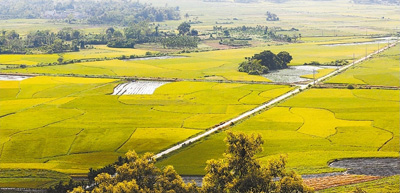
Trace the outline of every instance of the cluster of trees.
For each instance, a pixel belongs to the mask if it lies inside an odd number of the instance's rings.
[[[126,154],[127,163],[116,167],[116,174],[113,176],[104,172],[95,177],[95,186],[90,192],[105,192],[109,193],[130,192],[173,192],[188,193],[205,192],[209,193],[232,192],[303,192],[301,193],[313,192],[313,189],[306,186],[303,182],[301,177],[295,173],[286,171],[286,157],[282,156],[278,159],[274,159],[266,165],[262,165],[254,158],[255,154],[261,152],[263,141],[260,135],[253,135],[249,136],[242,133],[236,133],[227,132],[227,137],[225,140],[227,144],[227,149],[223,159],[207,161],[206,174],[203,180],[203,186],[199,187],[194,183],[185,183],[172,166],[168,166],[161,170],[155,166],[155,160],[152,154],[147,153],[142,156],[138,156],[133,150]],[[89,192],[81,186],[74,188],[72,192],[78,193]]]
[[[99,1],[93,0],[81,1],[69,0],[65,1],[49,0],[21,0],[17,1],[11,0],[1,0],[2,8],[0,11],[0,18],[6,19],[21,18],[36,18],[59,19],[66,22],[71,23],[79,20],[80,21],[91,24],[102,24],[127,25],[132,23],[146,20],[160,22],[166,20],[180,20],[180,12],[179,7],[155,7],[150,4],[144,4],[134,0],[115,0]]]
[[[196,36],[198,35],[198,31],[194,29],[191,29],[191,25],[186,22],[184,22],[179,25],[177,29],[179,33],[178,35],[172,35],[166,36],[163,38],[159,39],[159,41],[164,48],[196,48],[200,39]]]
[[[266,13],[267,18],[265,19],[268,21],[279,21],[279,17],[275,14],[268,11]]]
[[[189,24],[185,22],[178,27],[179,35],[168,32],[160,32],[157,25],[151,25],[147,22],[138,22],[120,30],[113,28],[114,27],[107,28],[105,32],[97,34],[90,33],[86,34],[82,31],[70,28],[64,28],[57,32],[52,32],[49,30],[41,30],[33,31],[23,37],[13,30],[11,31],[1,31],[0,36],[0,53],[7,54],[45,53],[59,53],[79,50],[87,47],[87,45],[96,45],[101,44],[109,46],[107,47],[128,48],[134,48],[135,44],[144,43],[158,43],[167,48],[196,48],[200,39],[197,37],[198,31],[191,28]]]
[[[292,60],[292,56],[287,52],[286,51],[282,51],[276,55],[270,51],[266,50],[262,52],[251,57],[245,57],[246,61],[240,63],[238,70],[241,72],[246,72],[253,75],[258,75],[267,73],[270,70],[274,70],[288,68],[287,64]]]
[[[343,60],[337,60],[329,62],[323,63],[321,63],[317,61],[312,61],[308,63],[304,63],[303,65],[307,65],[318,66],[322,65],[327,66],[341,66],[349,64],[350,63],[346,60],[342,59]]]
[[[275,41],[279,41],[288,42],[297,41],[298,38],[301,38],[301,34],[297,35],[290,36],[276,33],[282,31],[298,31],[298,29],[294,28],[288,29],[290,30],[285,30],[280,27],[271,27],[260,25],[258,25],[254,27],[250,26],[243,26],[231,28],[224,28],[221,26],[214,26],[213,29],[216,33],[222,33],[223,36],[228,37],[240,37],[240,39],[243,39],[244,37],[257,36],[261,37],[265,39],[271,39]]]
[[[8,31],[2,31],[0,35],[0,54],[23,54],[35,52],[46,53],[58,53],[70,51],[77,51],[85,46],[84,41],[81,40],[82,37],[79,31],[70,29],[71,31],[65,29],[60,31],[57,33],[52,32],[49,30],[39,30],[31,32],[23,38],[16,32],[14,30]]]

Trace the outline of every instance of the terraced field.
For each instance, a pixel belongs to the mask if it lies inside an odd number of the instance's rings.
[[[199,82],[183,82],[169,83],[160,87],[151,95],[125,95],[121,96],[111,95],[113,89],[120,81],[112,79],[75,78],[63,77],[35,77],[19,81],[0,81],[1,99],[0,122],[1,126],[0,137],[1,149],[0,156],[1,168],[33,168],[50,169],[67,173],[86,173],[90,167],[101,167],[113,162],[116,158],[131,149],[135,149],[138,153],[151,152],[157,152],[200,132],[216,124],[220,123],[290,90],[288,86],[232,84],[227,84]]]
[[[398,128],[400,117],[398,111],[400,94],[400,90],[359,90],[337,89],[311,89],[300,94],[279,105],[251,118],[246,121],[231,128],[232,131],[241,131],[247,133],[261,133],[265,141],[264,152],[258,155],[259,159],[264,162],[275,156],[282,154],[288,154],[288,167],[303,174],[342,171],[336,168],[329,168],[328,163],[334,159],[358,157],[399,157],[399,139]],[[189,147],[162,161],[159,165],[173,165],[181,174],[203,174],[206,160],[220,157],[225,149],[224,141],[225,133],[221,132]]]

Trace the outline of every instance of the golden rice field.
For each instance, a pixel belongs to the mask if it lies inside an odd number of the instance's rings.
[[[0,156],[1,168],[28,169],[48,169],[68,173],[86,173],[89,168],[98,168],[113,162],[117,157],[125,154],[128,150],[135,149],[138,153],[151,152],[158,152],[178,142],[249,110],[263,103],[292,89],[288,86],[225,83],[189,82],[178,82],[166,84],[157,89],[153,95],[124,95],[120,96],[112,95],[113,89],[121,81],[114,79],[105,79],[39,76],[19,81],[0,81],[0,90],[2,94],[0,100],[0,143],[1,147]]]

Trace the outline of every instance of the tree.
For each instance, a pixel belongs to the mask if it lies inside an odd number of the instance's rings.
[[[287,68],[287,64],[290,63],[293,58],[292,57],[289,53],[285,51],[282,51],[276,55],[282,60],[282,61],[285,68]]]
[[[257,75],[264,74],[268,72],[268,67],[264,66],[261,65],[260,60],[249,60],[242,62],[239,66],[239,71],[242,72],[246,72],[252,75]]]
[[[271,160],[266,166],[263,166],[253,157],[258,153],[262,151],[262,145],[264,142],[260,135],[254,135],[249,136],[242,133],[235,134],[227,131],[227,138],[224,140],[227,144],[227,149],[223,159],[217,160],[210,160],[207,162],[206,173],[207,173],[203,180],[203,191],[206,192],[285,192],[313,192],[312,189],[303,184],[301,177],[293,172],[286,172],[285,168],[286,162],[286,157],[282,156],[278,159]]]
[[[135,151],[129,151],[126,155],[126,163],[116,168],[116,173],[115,177],[107,173],[102,173],[95,177],[95,183],[97,186],[90,192],[95,193],[105,192],[109,193],[128,192],[144,192],[157,193],[161,192],[194,193],[198,192],[200,190],[194,184],[190,183],[186,184],[172,166],[168,166],[161,171],[160,169],[155,166],[155,159],[153,154],[147,153],[140,157]],[[84,192],[83,187],[77,187],[71,192]]]
[[[179,33],[179,35],[185,35],[189,32],[191,27],[189,23],[185,22],[184,22],[180,24],[177,29],[178,29]]]

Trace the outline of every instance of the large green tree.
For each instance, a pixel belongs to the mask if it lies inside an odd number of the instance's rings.
[[[203,185],[201,188],[192,183],[185,184],[181,177],[177,173],[172,166],[168,166],[161,170],[155,166],[155,160],[153,154],[146,153],[145,155],[139,156],[133,151],[127,152],[126,157],[127,163],[117,167],[115,176],[105,173],[98,174],[95,180],[96,187],[90,192],[97,193],[142,192],[159,193],[163,192],[190,193],[202,192],[207,193],[243,193],[250,192],[254,193],[258,192],[293,193],[303,193],[312,192],[314,190],[304,185],[301,177],[293,172],[285,171],[286,157],[282,156],[280,158],[269,161],[267,165],[262,165],[253,157],[262,150],[263,141],[260,135],[247,135],[243,133],[237,133],[227,132],[227,137],[225,140],[227,144],[226,152],[223,159],[207,161],[206,174],[203,180]],[[71,192],[81,193],[88,192],[81,187],[77,187]]]
[[[186,22],[184,22],[180,24],[177,29],[178,29],[179,33],[179,35],[184,35],[188,34],[189,31],[190,33],[190,28],[191,28],[190,24]]]
[[[262,151],[262,145],[264,142],[260,135],[254,135],[249,136],[243,133],[237,133],[227,132],[227,137],[225,140],[227,144],[227,149],[223,159],[215,160],[208,160],[206,170],[207,173],[203,180],[203,186],[202,188],[204,192],[283,192],[313,192],[313,190],[305,185],[304,185],[301,177],[293,172],[287,172],[285,169],[286,161],[286,157],[282,156],[278,159],[271,160],[267,165],[263,166],[253,157],[258,153]]]

